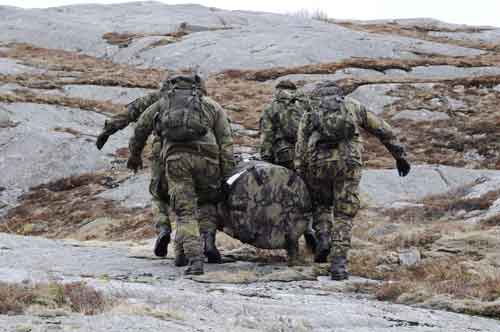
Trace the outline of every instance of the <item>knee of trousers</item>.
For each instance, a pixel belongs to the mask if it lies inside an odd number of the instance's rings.
[[[313,226],[314,230],[318,233],[327,232],[327,233],[331,232],[333,219],[332,207],[323,206],[315,207],[315,211],[313,213]]]
[[[338,215],[335,219],[332,226],[332,241],[340,244],[338,245],[346,245],[350,246],[352,230],[353,225],[352,218],[348,216],[342,215]]]
[[[219,224],[218,220],[219,220],[217,208],[215,205],[211,204],[206,204],[199,207],[198,219],[199,227],[201,233],[215,233],[217,229]]]

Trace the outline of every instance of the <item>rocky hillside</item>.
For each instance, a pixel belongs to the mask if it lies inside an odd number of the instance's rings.
[[[397,128],[409,150],[414,169],[408,178],[398,178],[391,157],[377,141],[367,136],[364,155],[366,169],[362,180],[363,210],[357,218],[351,268],[354,274],[370,279],[342,287],[329,283],[306,281],[322,274],[321,267],[306,267],[301,271],[285,269],[291,285],[271,282],[255,260],[283,271],[281,252],[265,252],[242,246],[236,241],[220,237],[227,258],[236,259],[212,271],[209,288],[181,278],[171,268],[171,261],[137,261],[155,290],[170,279],[180,289],[208,293],[192,306],[234,300],[239,288],[226,289],[223,270],[237,271],[242,265],[246,292],[268,296],[270,306],[282,302],[285,297],[296,302],[309,301],[339,310],[337,300],[356,312],[353,292],[363,293],[362,298],[373,298],[500,319],[500,110],[500,29],[492,27],[471,27],[424,19],[364,22],[354,21],[322,21],[265,13],[227,11],[194,5],[170,6],[150,1],[108,6],[86,5],[30,10],[0,6],[0,170],[0,231],[11,234],[0,239],[0,255],[8,260],[0,269],[0,280],[14,285],[25,279],[37,283],[85,281],[121,303],[134,303],[136,296],[118,296],[98,283],[99,275],[119,275],[120,267],[110,271],[74,270],[71,264],[54,256],[61,243],[48,240],[24,240],[12,234],[84,241],[91,240],[132,251],[150,243],[144,241],[154,236],[149,209],[148,169],[134,176],[124,168],[131,128],[112,137],[103,151],[95,150],[94,141],[107,116],[124,110],[127,103],[157,88],[161,78],[176,72],[195,68],[207,78],[210,94],[227,109],[232,119],[238,153],[253,154],[258,143],[258,114],[271,99],[273,88],[280,79],[292,79],[307,90],[320,80],[336,80],[351,95]],[[436,324],[422,317],[430,312],[370,302],[373,306],[400,313],[379,328],[409,327],[417,331],[479,330],[495,331],[496,322],[453,317]],[[259,314],[243,307],[239,324],[248,329],[289,330],[328,330],[328,324],[304,313],[299,323],[296,313],[282,308],[283,324],[277,327],[246,317]],[[16,265],[23,255],[23,248],[11,249],[16,242],[27,244],[26,250],[48,250],[45,256],[58,262],[55,275],[49,268],[30,261],[22,266]],[[142,298],[136,316],[149,316],[151,326],[161,326],[162,317],[171,317],[151,304],[166,299]],[[127,259],[124,280],[113,280],[119,287],[139,287],[143,276],[130,276],[134,265]],[[113,306],[101,314],[102,326],[110,325],[120,315],[131,314]],[[92,247],[94,242],[74,242],[85,247],[82,254],[102,258],[108,251]],[[9,318],[7,326],[14,326],[32,315],[33,305],[29,303],[22,316]],[[329,288],[328,297],[312,300],[301,291]],[[90,321],[70,314],[61,320],[88,328]],[[185,316],[183,328],[206,329],[192,317]],[[360,331],[374,323],[363,319],[381,314],[379,310],[358,321]],[[239,294],[235,306],[241,306],[249,296]],[[343,328],[348,329],[357,320],[349,318]],[[40,272],[40,276],[25,274],[31,270]],[[329,293],[345,291],[350,295],[334,295]],[[210,319],[212,326],[226,326]],[[464,319],[472,323],[452,325]]]

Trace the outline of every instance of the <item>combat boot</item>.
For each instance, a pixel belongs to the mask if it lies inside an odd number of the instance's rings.
[[[189,266],[184,272],[185,275],[200,275],[204,274],[203,261],[204,260],[200,258],[196,258],[189,261]]]
[[[221,255],[215,244],[216,237],[216,233],[214,232],[205,232],[201,235],[203,236],[204,246],[204,254],[207,258],[209,264],[220,264],[222,261]]]
[[[188,265],[189,263],[189,261],[185,255],[184,252],[179,252],[181,253],[177,253],[175,257],[174,263],[176,267],[183,267]]]
[[[330,243],[330,234],[328,233],[320,233],[317,235],[317,239],[315,255],[314,261],[317,263],[326,263],[327,261],[328,256],[330,253],[331,248]]]
[[[162,225],[160,226],[159,227],[159,232],[154,247],[154,254],[158,257],[163,257],[167,256],[168,252],[168,246],[170,242],[171,236],[170,238],[171,231],[169,227]]]
[[[350,277],[349,276],[347,269],[347,256],[337,255],[332,258],[331,268],[330,269],[331,279],[334,280],[339,281],[346,280]]]

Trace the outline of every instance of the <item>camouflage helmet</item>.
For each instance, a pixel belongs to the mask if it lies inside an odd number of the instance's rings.
[[[276,85],[276,89],[293,90],[297,90],[297,87],[295,83],[290,80],[282,80]]]
[[[338,84],[334,81],[326,81],[317,84],[311,93],[311,97],[315,98],[330,97],[336,97],[339,99],[343,99],[344,95],[344,92],[342,88],[338,86]]]
[[[205,83],[203,79],[197,74],[179,74],[167,77],[162,83],[160,89],[160,93],[165,93],[167,94],[174,89],[191,89],[196,88],[200,90],[205,96],[207,94]]]
[[[339,87],[337,83],[333,81],[328,81],[317,84],[311,93],[311,97],[313,104],[318,105],[325,108],[332,109],[339,109],[341,104],[344,100],[344,92],[341,87]]]
[[[282,100],[290,100],[295,98],[298,92],[297,87],[292,81],[288,80],[284,80],[280,82],[276,85],[276,89],[274,93],[274,98],[279,101]]]

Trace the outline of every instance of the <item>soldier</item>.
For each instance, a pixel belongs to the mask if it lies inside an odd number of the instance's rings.
[[[220,254],[215,246],[215,238],[217,227],[217,205],[220,195],[221,180],[230,174],[234,166],[233,143],[229,121],[226,114],[219,104],[204,95],[203,82],[198,75],[179,75],[167,80],[160,92],[160,99],[148,108],[141,116],[129,144],[130,154],[127,167],[136,171],[142,164],[141,154],[148,137],[154,130],[161,139],[162,143],[161,157],[164,162],[172,209],[176,217],[177,230],[175,240],[176,266],[190,265],[184,274],[203,274],[203,255],[200,237],[200,230],[204,240],[204,251],[209,263],[220,263],[221,259]]]
[[[359,186],[361,175],[362,161],[361,157],[362,143],[360,135],[360,127],[378,138],[396,160],[399,176],[406,176],[410,170],[410,166],[406,159],[405,150],[396,137],[391,127],[384,121],[368,111],[356,101],[344,97],[343,91],[333,82],[326,82],[318,85],[312,93],[312,111],[305,113],[300,123],[295,154],[295,167],[305,180],[309,187],[314,208],[313,215],[313,223],[318,239],[315,257],[315,262],[325,262],[330,254],[332,258],[330,272],[333,280],[344,280],[348,278],[347,259],[351,239],[352,221],[360,207]]]
[[[311,106],[308,96],[297,88],[297,87],[291,80],[283,80],[277,84],[276,89],[272,103],[266,107],[261,116],[260,121],[260,129],[261,137],[260,154],[262,160],[272,163],[294,170],[294,162],[295,147],[297,140],[297,133],[300,121],[304,113],[309,110]],[[308,247],[315,248],[317,240],[310,224],[304,235]]]
[[[152,149],[151,179],[149,189],[152,199],[152,205],[153,219],[158,235],[154,248],[154,254],[159,257],[165,257],[168,252],[168,245],[170,241],[171,223],[169,219],[168,208],[169,200],[167,182],[164,173],[164,166],[160,157],[161,147],[161,141],[156,135],[153,140]],[[128,105],[126,111],[113,116],[110,120],[106,120],[104,128],[98,137],[96,143],[97,148],[101,150],[108,140],[110,136],[125,128],[130,124],[137,121],[142,113],[151,105],[159,100],[160,96],[159,92],[154,92],[137,99]]]
[[[297,132],[300,121],[304,112],[310,108],[309,98],[303,92],[299,91],[294,83],[288,80],[283,80],[277,85],[273,101],[263,112],[260,121],[261,142],[260,151],[262,160],[282,166],[294,170],[293,160],[294,160],[295,145],[297,140]]]

